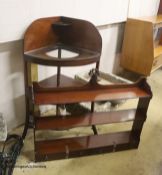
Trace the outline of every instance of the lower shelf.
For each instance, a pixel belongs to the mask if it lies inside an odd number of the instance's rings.
[[[130,145],[130,131],[126,131],[126,132],[115,133],[100,135],[96,135],[83,137],[60,139],[56,140],[36,141],[35,144],[35,162],[42,161],[54,160],[58,159],[71,158],[81,156],[97,154],[104,153],[113,152],[130,149],[132,148]]]

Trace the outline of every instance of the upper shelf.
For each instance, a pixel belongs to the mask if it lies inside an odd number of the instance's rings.
[[[93,90],[89,91],[89,90],[72,91],[68,92],[68,91],[60,93],[56,92],[50,92],[52,93],[47,92],[43,93],[34,93],[34,103],[38,105],[55,104],[59,104],[74,103],[79,102],[96,101],[114,100],[118,99],[120,100],[127,99],[140,98],[149,97],[149,95],[143,90],[137,87],[133,87],[129,88],[114,89],[98,90]]]
[[[32,62],[38,64],[52,66],[73,66],[84,65],[99,62],[101,53],[102,45],[102,40],[99,32],[94,25],[87,21],[72,18],[64,17],[52,17],[48,18],[42,18],[35,21],[30,25],[25,34],[24,41],[24,57],[26,61]],[[66,51],[67,52],[71,52],[71,56],[66,57],[61,53]]]

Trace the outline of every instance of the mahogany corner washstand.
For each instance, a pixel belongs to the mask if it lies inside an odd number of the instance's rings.
[[[25,76],[26,110],[26,128],[24,134],[25,138],[29,124],[29,120],[33,118],[34,122],[33,131],[34,129],[34,143],[35,161],[42,161],[66,158],[103,153],[112,152],[136,148],[138,147],[140,140],[140,136],[150,100],[152,96],[150,88],[145,79],[142,79],[135,83],[131,84],[99,85],[97,81],[97,75],[99,67],[102,45],[102,40],[100,35],[96,28],[89,22],[77,19],[65,17],[51,17],[36,20],[30,25],[25,34],[24,41],[24,54]],[[38,141],[35,133],[39,130],[54,130],[65,130],[77,127],[86,127],[88,126],[92,126],[93,134],[86,136],[65,138],[50,140],[44,140]],[[95,112],[95,102],[129,99],[133,98],[139,98],[138,104],[136,109],[132,109],[107,112]],[[91,78],[89,82],[84,84],[77,80],[61,74],[61,68],[73,66],[81,66],[90,64],[95,62],[96,68],[92,72]],[[133,125],[130,131],[105,134],[98,134],[96,125],[125,122],[133,120]],[[63,116],[59,113],[59,109],[64,105],[77,103],[81,102],[91,102],[91,110],[82,114],[68,114]],[[38,65],[51,66],[57,67],[57,71],[56,75],[47,78],[41,81],[38,81]],[[48,104],[56,105],[56,116],[50,116],[42,117],[39,109],[39,105],[50,105]],[[63,58],[62,53],[63,49],[77,54],[70,58]],[[51,56],[49,53],[56,50],[58,56]]]

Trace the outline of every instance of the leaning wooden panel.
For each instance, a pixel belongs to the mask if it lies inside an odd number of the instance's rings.
[[[145,75],[149,75],[150,74],[153,62],[154,55],[153,50],[154,46],[153,41],[153,26],[151,22],[144,21],[140,20],[132,19],[128,19],[125,30],[123,45],[122,51],[121,64],[122,67],[131,71],[141,74]]]

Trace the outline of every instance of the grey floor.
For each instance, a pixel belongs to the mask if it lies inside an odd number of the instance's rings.
[[[145,123],[141,137],[141,141],[138,150],[133,150],[114,153],[111,153],[94,156],[85,157],[65,160],[52,161],[41,163],[34,163],[33,152],[33,134],[32,130],[29,131],[25,141],[25,145],[19,158],[16,167],[14,171],[14,175],[22,174],[29,175],[35,175],[37,174],[42,175],[46,174],[51,175],[91,175],[89,174],[98,175],[162,175],[162,69],[159,69],[151,75],[148,79],[148,81],[151,86],[154,95],[149,107],[147,120]],[[99,128],[100,132],[108,131],[112,132],[115,130],[127,130],[130,126],[130,124],[122,125],[124,124],[119,124],[116,126],[112,125]],[[131,102],[127,102],[120,106],[120,108],[129,107],[137,103],[133,101]],[[81,131],[73,130],[74,133],[79,135]],[[84,131],[84,135],[85,134],[91,131],[88,129]],[[20,132],[21,128],[17,128],[16,132]],[[61,134],[56,134],[55,136],[59,137]]]

